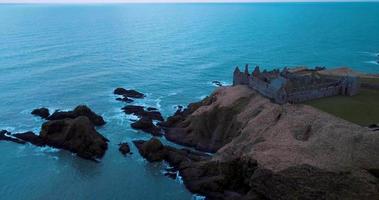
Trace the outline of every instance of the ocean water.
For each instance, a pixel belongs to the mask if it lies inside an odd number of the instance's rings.
[[[171,200],[189,200],[195,197],[178,181],[163,176],[164,163],[148,164],[131,144],[133,155],[125,157],[118,152],[118,142],[130,142],[135,139],[149,139],[150,135],[130,129],[130,117],[123,114],[120,109],[125,103],[115,101],[112,91],[117,87],[133,88],[147,94],[147,98],[135,103],[158,107],[166,117],[174,112],[176,105],[184,105],[200,99],[214,90],[212,80],[218,80],[227,84],[231,82],[231,73],[236,65],[242,66],[246,63],[263,66],[268,69],[285,66],[349,66],[361,72],[379,73],[378,57],[379,51],[379,3],[289,3],[285,4],[181,4],[47,5],[0,5],[0,128],[16,132],[32,130],[38,133],[43,120],[29,115],[32,109],[43,106],[53,109],[70,109],[80,104],[86,104],[103,116],[108,123],[97,130],[110,139],[109,149],[101,162],[97,163],[81,159],[66,151],[4,142],[0,142],[0,199],[117,199],[144,200],[148,199]]]

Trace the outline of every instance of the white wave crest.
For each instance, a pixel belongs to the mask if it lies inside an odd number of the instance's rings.
[[[379,62],[379,60],[377,61],[368,61],[364,62],[368,64],[379,65],[378,61]]]
[[[192,195],[192,200],[204,200],[207,198],[205,196],[197,195],[199,194],[196,194]]]
[[[55,153],[60,151],[60,149],[58,149],[51,147],[46,146],[44,147],[40,147],[36,148],[36,152],[51,153]]]

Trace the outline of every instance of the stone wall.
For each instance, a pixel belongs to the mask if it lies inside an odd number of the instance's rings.
[[[314,99],[316,99],[331,96],[339,95],[341,92],[341,90],[342,86],[338,85],[339,86],[332,86],[321,88],[306,90],[305,90],[294,92],[287,94],[287,101],[291,103],[298,103]]]
[[[346,95],[350,96],[355,95],[359,92],[360,83],[357,77],[345,77],[338,79],[332,79],[320,84],[312,83],[309,82],[308,78],[300,77],[297,75],[292,76],[290,73],[288,77],[277,76],[279,77],[272,79],[268,82],[267,82],[256,77],[256,74],[260,74],[259,70],[255,69],[251,76],[248,71],[248,66],[246,66],[244,72],[241,72],[237,66],[235,70],[233,76],[233,85],[248,85],[248,87],[257,91],[264,96],[270,98],[276,103],[283,104],[288,102],[293,103],[298,103],[310,100],[315,99],[331,96],[340,95]],[[285,86],[287,82],[292,80],[291,77],[297,81],[305,82],[301,87],[293,88],[286,90]]]

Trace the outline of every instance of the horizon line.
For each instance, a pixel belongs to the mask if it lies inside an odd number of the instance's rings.
[[[9,1],[4,1],[0,0],[0,4],[184,4],[189,4],[194,3],[198,4],[203,3],[226,3],[231,4],[240,3],[238,4],[245,3],[303,3],[378,3],[379,0],[320,0],[263,0],[239,0],[235,1],[231,0],[207,0],[203,1],[199,0],[156,0],[158,1],[150,0],[144,0],[140,1],[136,0],[116,0],[112,1],[96,0],[87,0],[83,1],[67,0],[69,1],[63,0],[58,0],[52,2],[48,0],[41,1],[33,0]]]

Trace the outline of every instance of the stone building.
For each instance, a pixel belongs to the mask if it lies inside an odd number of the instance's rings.
[[[250,75],[248,65],[246,65],[244,72],[240,72],[240,68],[236,67],[233,75],[233,85],[247,85],[248,87],[257,91],[264,96],[271,99],[278,104],[291,103],[297,103],[319,98],[330,96],[341,95],[351,96],[357,94],[359,91],[360,85],[359,80],[356,76],[334,77],[321,76],[316,72],[325,68],[316,67],[315,69],[290,70],[285,68],[281,71],[277,69],[270,71],[264,70],[262,73],[257,65]]]

